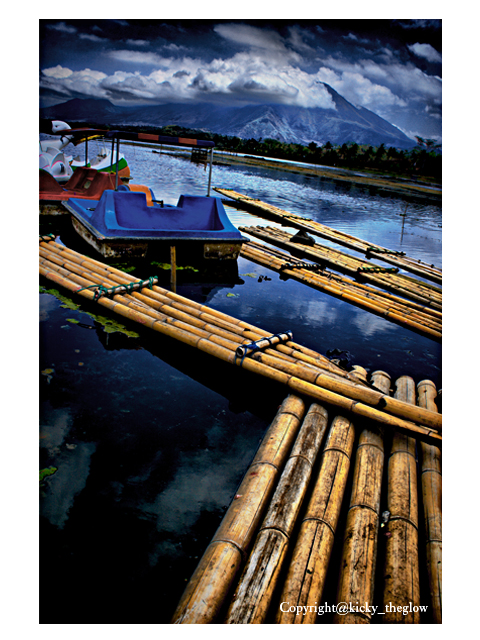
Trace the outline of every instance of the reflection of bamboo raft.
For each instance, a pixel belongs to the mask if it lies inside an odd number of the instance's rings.
[[[302,262],[298,261],[299,268],[294,268],[295,261],[290,258],[288,263],[291,267],[285,267],[286,255],[279,250],[264,246],[253,241],[243,246],[241,256],[280,272],[287,276],[353,304],[385,318],[395,323],[437,340],[441,340],[441,312],[353,281],[347,278],[328,272],[314,273],[304,267]]]
[[[371,284],[431,307],[440,311],[442,304],[442,292],[438,287],[403,274],[397,273],[383,273],[369,272],[369,263],[356,257],[351,256],[340,251],[318,244],[311,246],[300,245],[292,242],[293,236],[285,231],[271,227],[260,227],[239,227],[240,230],[291,252],[295,252],[315,262],[329,266],[333,269],[354,277],[360,277]],[[362,268],[367,270],[362,272]]]
[[[388,497],[391,516],[383,535],[379,537],[380,511],[382,485],[384,434],[366,421],[358,438],[354,437],[355,423],[342,416],[329,417],[321,405],[312,404],[305,417],[296,410],[295,433],[289,432],[291,452],[282,451],[283,464],[278,456],[275,465],[275,479],[269,487],[268,501],[263,490],[258,492],[255,504],[263,503],[261,508],[252,509],[248,483],[257,464],[257,455],[212,541],[199,564],[176,609],[172,622],[181,624],[204,623],[250,624],[255,623],[307,624],[324,622],[322,595],[328,581],[338,581],[337,602],[328,601],[333,623],[366,624],[374,621],[404,623],[441,622],[441,602],[437,593],[420,594],[418,576],[420,563],[436,578],[441,594],[441,574],[437,570],[437,557],[417,547],[416,508],[420,488],[416,482],[416,467],[408,438],[394,434],[390,456]],[[404,376],[397,381],[397,394],[413,401],[415,390],[410,378]],[[383,585],[383,592],[374,593],[374,583],[378,584],[384,568],[377,561],[377,546],[386,558],[388,570]],[[391,378],[385,372],[374,372],[371,381],[388,392]],[[264,438],[260,451],[272,441],[271,430],[276,427],[287,409],[284,403]],[[337,530],[340,522],[339,515],[349,495],[350,504],[343,532]],[[343,539],[343,552],[339,558],[332,555],[334,539]],[[356,451],[353,477],[348,476],[352,451]],[[426,384],[435,392],[433,382],[423,381],[419,386],[420,399]],[[236,546],[234,554],[220,551],[227,545]],[[341,603],[347,606],[340,614],[331,606]],[[237,532],[238,542],[233,542],[231,529]],[[286,402],[291,403],[300,399],[290,395]],[[405,481],[398,477],[406,472]]]
[[[225,315],[154,286],[152,290],[147,289],[129,294],[115,295],[112,300],[106,297],[99,298],[97,303],[130,320],[187,344],[222,360],[286,385],[291,391],[305,395],[317,402],[324,402],[375,421],[379,424],[396,428],[440,446],[441,416],[434,412],[399,401],[363,384],[351,376],[331,375],[329,370],[323,367],[326,358],[289,341],[283,345],[292,350],[288,356],[278,345],[239,360],[235,353],[238,346],[268,336],[266,332],[235,320]],[[40,274],[87,299],[94,300],[94,290],[87,288],[96,283],[106,287],[131,281],[135,278],[72,251],[56,243],[40,241]],[[182,311],[165,301],[172,297],[183,305]],[[294,354],[301,351],[310,363]],[[342,369],[332,366],[335,374]]]
[[[427,279],[442,284],[442,271],[420,260],[408,257],[397,251],[392,251],[378,245],[370,243],[307,218],[290,213],[272,205],[228,189],[214,188],[217,192],[237,202],[241,202],[246,209],[279,221],[290,226],[312,233],[331,241],[363,253],[368,257],[376,258]]]

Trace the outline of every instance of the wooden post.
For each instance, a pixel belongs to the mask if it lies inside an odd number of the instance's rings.
[[[355,463],[352,490],[344,537],[344,541],[337,594],[337,603],[361,603],[363,612],[354,606],[344,615],[334,614],[334,624],[367,624],[371,622],[371,610],[363,606],[366,602],[370,607],[373,603],[380,514],[380,503],[384,461],[384,447],[383,430],[372,425],[360,433]],[[373,384],[387,394],[390,392],[390,376],[384,372],[376,371],[371,376]]]
[[[305,412],[305,403],[299,398],[290,394],[283,402],[263,439],[260,447],[219,527],[190,580],[173,616],[172,623],[181,624],[206,624],[215,622],[238,577],[274,490],[278,478],[297,434]]]
[[[119,161],[119,142],[120,138],[117,138],[116,145],[116,159],[115,180],[115,189],[117,192],[118,188],[118,181]]]
[[[328,421],[327,411],[321,406],[313,403],[304,420],[271,502],[266,516],[261,527],[228,611],[225,622],[229,624],[259,624],[265,622],[284,562],[292,532],[310,480],[312,469],[326,433]]]
[[[338,521],[348,475],[354,439],[354,425],[343,416],[336,416],[332,422],[326,445],[322,455],[321,465],[305,515],[302,522],[279,603],[289,603],[288,607],[280,607],[276,616],[276,622],[283,624],[312,624],[318,619],[315,604],[320,603],[333,545],[335,532]],[[300,616],[292,609],[298,606],[305,606]]]
[[[382,621],[385,623],[416,624],[420,622],[419,606],[420,598],[418,544],[418,495],[415,447],[416,443],[415,439],[396,432],[393,437],[388,469],[388,509],[390,517],[387,527],[384,578],[383,611]],[[397,380],[395,397],[410,403],[415,403],[415,384],[412,378],[403,376]]]
[[[208,198],[210,196],[211,184],[212,171],[213,161],[213,146],[210,150],[210,157],[209,170],[208,183],[207,190],[207,194]]]
[[[176,247],[177,246],[173,245],[170,247],[170,251],[171,271],[170,278],[171,290],[176,293]]]
[[[420,442],[421,464],[421,478],[424,514],[426,533],[426,546],[427,568],[429,579],[429,584],[434,623],[440,624],[442,620],[442,485],[441,450],[437,447]],[[437,393],[434,383],[428,380],[424,380],[417,385],[418,397],[418,404],[433,411],[437,410],[435,399]]]

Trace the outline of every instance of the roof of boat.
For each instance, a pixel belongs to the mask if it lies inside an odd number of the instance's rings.
[[[87,128],[78,128],[58,131],[52,135],[74,136],[74,143],[78,143],[90,138],[97,137],[102,137],[112,139],[146,142],[184,146],[211,148],[215,146],[214,141],[201,140],[192,138],[180,137],[172,137],[151,133],[133,132],[117,130],[107,130],[85,127]]]

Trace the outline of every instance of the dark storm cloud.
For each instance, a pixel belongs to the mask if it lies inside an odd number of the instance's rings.
[[[441,84],[442,55],[441,46],[441,22],[436,20],[195,20],[158,21],[134,20],[42,20],[40,29],[41,97],[56,100],[78,96],[107,98],[119,104],[154,104],[185,101],[204,101],[238,105],[262,102],[279,102],[308,107],[335,108],[322,83],[327,83],[353,104],[368,108],[409,133],[434,137],[440,133],[442,93]]]

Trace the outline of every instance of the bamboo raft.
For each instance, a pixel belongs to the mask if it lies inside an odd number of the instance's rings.
[[[382,267],[374,267],[366,261],[348,255],[340,251],[326,247],[317,243],[313,246],[307,246],[294,242],[294,235],[281,230],[270,227],[255,227],[239,227],[240,230],[262,240],[307,258],[324,266],[327,265],[335,270],[362,280],[386,290],[391,291],[409,299],[437,310],[442,310],[442,290],[435,286],[400,273],[382,272]]]
[[[213,188],[219,193],[242,205],[247,210],[251,211],[263,217],[267,216],[286,225],[314,234],[351,249],[365,254],[368,258],[376,258],[436,283],[442,284],[442,271],[420,260],[411,258],[398,251],[393,251],[388,249],[326,226],[316,221],[293,214],[257,199],[239,193],[233,190],[220,188]]]
[[[427,408],[417,407],[389,396],[330,362],[325,356],[289,340],[270,345],[266,348],[253,351],[245,357],[237,357],[237,347],[272,336],[268,332],[159,287],[152,282],[145,288],[120,293],[118,287],[130,286],[138,281],[135,277],[71,250],[47,237],[40,237],[39,256],[39,273],[52,282],[129,320],[186,344],[223,361],[284,385],[293,392],[307,397],[316,402],[322,402],[353,415],[372,419],[376,424],[398,430],[412,437],[418,437],[429,445],[441,446],[441,415]],[[108,295],[97,295],[101,287],[107,289]]]
[[[442,335],[442,317],[441,312],[431,308],[379,290],[338,275],[324,269],[312,271],[311,267],[316,265],[307,264],[298,259],[292,258],[284,252],[251,241],[242,247],[241,256],[303,283],[348,302],[391,321],[440,342]]]
[[[174,624],[262,624],[308,624],[330,622],[324,614],[330,612],[334,624],[408,623],[441,623],[441,505],[438,501],[438,487],[419,479],[416,471],[431,465],[432,455],[421,449],[421,459],[417,464],[411,439],[396,432],[391,436],[372,423],[329,412],[322,404],[306,402],[293,393],[284,400],[271,424],[224,517],[186,587],[172,618]],[[422,381],[417,385],[419,405],[426,404],[435,412],[435,387],[431,381]],[[396,395],[415,403],[415,387],[411,378],[404,376],[396,382]],[[419,503],[423,503],[425,527],[437,540],[435,553],[430,547],[433,541],[427,534],[427,550],[419,545]],[[370,381],[390,395],[390,375],[376,371]],[[429,584],[420,588],[419,567],[428,570]],[[336,601],[326,594],[327,588],[336,590]],[[384,476],[384,459],[389,459],[386,480]],[[436,448],[436,466],[440,467],[440,454]],[[435,469],[436,482],[440,482],[439,469]],[[433,503],[435,524],[432,528],[432,508]],[[389,509],[381,514],[382,503]],[[335,543],[341,552],[334,553]]]

